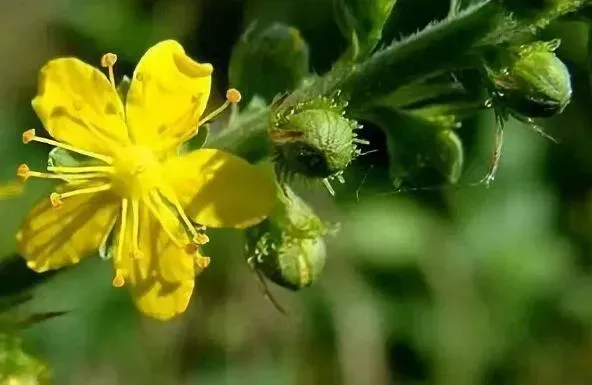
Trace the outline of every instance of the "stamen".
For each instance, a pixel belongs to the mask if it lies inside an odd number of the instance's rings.
[[[234,104],[239,103],[242,97],[240,92],[236,89],[235,88],[231,88],[227,90],[226,94],[226,98],[230,103]]]
[[[110,190],[112,188],[112,184],[110,183],[106,183],[101,185],[92,187],[86,188],[70,191],[60,194],[60,195],[62,199],[74,196],[99,192]]]
[[[83,155],[100,160],[108,164],[113,164],[113,160],[111,157],[80,149],[64,143],[42,137],[36,136],[34,128],[23,133],[22,137],[23,143],[27,144],[34,141],[51,145],[57,147]]]
[[[200,255],[196,255],[194,260],[195,266],[202,270],[208,267],[211,261],[210,257]]]
[[[114,173],[114,167],[108,166],[98,166],[76,167],[55,167],[51,166],[46,168],[47,170],[55,173],[59,172],[64,173],[69,173],[74,174],[79,173],[92,172],[105,173],[110,174]]]
[[[17,176],[23,181],[27,181],[31,177],[46,179],[61,179],[66,181],[79,180],[86,180],[99,178],[103,178],[106,176],[102,173],[60,174],[44,173],[30,170],[27,164],[21,164],[17,169]]]
[[[142,259],[143,255],[139,248],[139,200],[135,199],[131,201],[132,211],[132,235],[133,239],[132,248],[132,257],[136,259]]]
[[[213,119],[219,115],[224,111],[232,104],[238,103],[241,99],[241,95],[239,91],[233,88],[227,90],[226,97],[226,101],[219,107],[210,113],[204,118],[199,121],[198,126],[202,125]]]
[[[115,266],[121,265],[122,259],[123,251],[125,240],[127,221],[128,203],[129,203],[128,199],[124,198],[121,202],[121,221],[117,245],[117,249],[116,254],[114,261]],[[125,271],[122,269],[116,268],[116,274],[112,282],[114,287],[122,287],[125,283]]]
[[[79,195],[90,194],[99,192],[106,191],[112,188],[112,183],[106,183],[101,185],[92,187],[79,189],[70,191],[63,193],[51,193],[50,198],[51,202],[54,207],[60,207],[63,203],[63,199]]]
[[[116,269],[116,273],[112,281],[112,285],[117,288],[120,288],[124,286],[125,284],[125,280],[124,275],[122,270],[118,269]]]
[[[184,248],[183,244],[174,236],[172,232],[168,227],[165,220],[157,209],[154,205],[149,199],[145,199],[144,202],[148,207],[151,212],[160,223],[163,230],[169,237],[174,244],[181,249]]]
[[[209,243],[210,240],[208,236],[204,233],[198,233],[195,237],[194,235],[193,241],[199,245],[204,245],[208,243]]]
[[[112,53],[105,53],[101,58],[101,66],[104,68],[108,68],[109,79],[111,83],[115,88],[116,86],[113,67],[117,61],[117,55]]]
[[[187,216],[183,208],[177,198],[174,195],[170,197],[174,205],[186,228],[192,236],[192,242],[186,246],[186,252],[189,254],[193,254],[197,250],[197,246],[204,245],[209,242],[209,238],[206,234],[202,233],[198,233],[195,227],[191,221]],[[161,199],[156,193],[157,199]],[[202,228],[205,230],[205,227]]]
[[[50,198],[51,204],[54,208],[58,208],[62,206],[63,204],[63,202],[60,196],[60,194],[54,192],[50,194]]]

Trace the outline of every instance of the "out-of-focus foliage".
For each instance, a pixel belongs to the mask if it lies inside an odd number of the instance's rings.
[[[543,40],[561,39],[556,55],[571,71],[573,98],[563,113],[543,124],[543,129],[559,141],[558,145],[537,134],[529,125],[512,119],[505,127],[504,146],[497,178],[490,188],[470,185],[486,174],[497,121],[492,111],[481,107],[488,97],[466,85],[480,84],[474,71],[437,74],[391,93],[389,86],[410,74],[396,71],[384,79],[379,101],[354,116],[365,126],[356,133],[372,145],[364,147],[343,174],[346,184],[334,184],[336,199],[312,184],[295,182],[295,190],[323,220],[342,223],[340,233],[327,239],[327,257],[323,275],[310,287],[294,293],[269,283],[271,294],[289,312],[286,318],[263,296],[258,279],[245,262],[243,234],[223,230],[212,232],[206,252],[213,258],[210,268],[198,278],[196,295],[186,314],[170,323],[160,323],[140,317],[126,294],[112,288],[109,278],[112,266],[96,257],[54,275],[35,276],[20,260],[6,259],[0,266],[0,294],[30,291],[34,298],[18,306],[19,315],[65,310],[69,312],[21,330],[22,347],[12,337],[0,340],[0,364],[10,342],[10,361],[22,357],[52,370],[55,384],[334,384],[543,385],[592,383],[592,95],[590,90],[589,22],[585,12],[552,23],[538,35]],[[335,18],[335,4],[347,3],[364,10],[362,1],[304,0],[90,0],[4,1],[0,6],[1,39],[0,84],[0,182],[13,182],[15,166],[24,162],[41,169],[47,160],[47,148],[22,146],[19,136],[27,128],[40,126],[30,107],[40,66],[57,55],[76,56],[96,65],[104,52],[118,53],[117,76],[128,75],[144,50],[160,39],[179,38],[192,56],[215,65],[214,107],[224,96],[233,49],[249,26],[284,25],[294,29],[308,49],[309,72],[322,75],[347,51],[352,37],[343,28],[358,29],[357,40],[375,41],[374,25],[346,26]],[[474,2],[436,0],[397,0],[376,50]],[[0,256],[13,256],[15,229],[36,200],[46,196],[51,185],[33,181],[17,199],[0,200]],[[240,78],[250,85],[265,81],[263,100],[301,82],[299,69],[288,84],[274,84],[273,73],[256,68]],[[228,127],[213,124],[206,142],[234,147],[223,134],[238,124],[231,115]],[[249,87],[251,102],[244,117],[258,124],[266,103]],[[271,144],[256,137],[236,151],[256,160]],[[444,53],[434,49],[413,66],[419,70],[438,61]],[[354,94],[352,109],[371,99],[374,94]],[[403,180],[418,192],[399,189]],[[472,118],[465,111],[484,110]],[[427,95],[446,99],[435,104]],[[306,59],[299,55],[288,67]],[[536,11],[521,12],[532,18]]]

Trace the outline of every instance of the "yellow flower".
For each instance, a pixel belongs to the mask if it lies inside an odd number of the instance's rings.
[[[17,235],[19,249],[31,269],[40,272],[77,263],[90,253],[113,241],[112,256],[115,270],[113,285],[117,287],[128,285],[135,302],[141,311],[154,318],[167,319],[185,310],[193,289],[195,276],[209,264],[209,258],[200,255],[199,246],[207,243],[206,226],[243,228],[257,223],[266,217],[274,204],[275,184],[269,176],[240,158],[216,149],[200,149],[180,156],[180,145],[195,135],[198,127],[212,118],[230,104],[240,101],[240,92],[228,90],[226,103],[211,114],[201,118],[210,94],[212,66],[192,61],[176,41],[169,40],[158,43],[147,51],[136,68],[124,102],[118,95],[113,74],[115,55],[106,53],[100,62],[108,69],[109,79],[98,70],[74,58],[60,58],[51,61],[40,70],[39,90],[31,105],[54,140],[40,137],[32,129],[23,134],[24,143],[34,141],[49,144],[86,161],[77,165],[49,163],[46,173],[33,171],[23,164],[16,173],[23,179],[35,177],[63,180],[51,197],[34,208],[22,225]]]

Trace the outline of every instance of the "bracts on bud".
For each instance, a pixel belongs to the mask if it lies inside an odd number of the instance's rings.
[[[514,115],[518,117],[535,118],[545,118],[557,115],[562,112],[571,100],[572,90],[569,71],[563,62],[555,55],[554,50],[558,47],[559,41],[552,41],[548,42],[539,42],[497,50],[491,57],[486,67],[488,76],[491,82],[495,98]]]
[[[355,131],[362,127],[355,121],[345,117],[345,111],[346,103],[340,102],[337,98],[321,97],[299,103],[294,106],[279,106],[274,112],[269,131],[269,137],[274,146],[276,167],[281,180],[288,176],[298,175],[313,179],[323,179],[339,177],[343,171],[360,152],[357,145],[368,143],[357,138]]]

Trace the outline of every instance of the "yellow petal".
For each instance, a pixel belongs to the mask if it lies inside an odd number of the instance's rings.
[[[38,272],[56,269],[69,265],[77,263],[91,252],[98,249],[108,230],[117,216],[118,209],[116,200],[108,192],[89,195],[82,195],[64,199],[63,204],[60,208],[53,208],[49,198],[43,200],[31,211],[17,233],[18,251],[28,262],[29,267]]]
[[[153,215],[144,204],[140,204],[139,255],[132,252],[133,238],[129,220],[125,237],[125,242],[121,262],[115,264],[115,269],[123,272],[125,282],[130,284],[131,293],[137,306],[145,315],[161,320],[167,320],[178,314],[183,313],[187,307],[193,290],[195,276],[194,259],[181,248],[174,244],[163,230],[161,224]],[[187,242],[189,238],[181,236],[182,232],[178,231],[178,221],[172,212],[161,206],[159,210],[161,216],[170,228],[175,230],[175,235]],[[131,213],[128,219],[132,220]]]
[[[11,198],[18,196],[22,194],[24,190],[24,184],[19,181],[13,181],[9,182],[0,183],[0,199],[4,199]]]
[[[212,66],[208,64],[200,64],[187,56],[183,48],[177,41],[168,40],[159,43],[149,49],[144,55],[137,66],[127,95],[126,106],[127,120],[131,135],[134,141],[139,144],[143,144],[157,150],[169,148],[187,139],[187,136],[196,130],[198,121],[205,109],[210,94]]]
[[[62,58],[49,61],[40,71],[37,97],[32,100],[32,105],[40,119],[49,133],[58,140],[89,151],[109,154],[114,145],[130,143],[125,125],[123,105],[114,88],[103,73],[97,69],[75,58]]]
[[[275,184],[272,177],[259,168],[238,157],[222,151],[213,149],[200,149],[185,155],[171,159],[164,164],[166,176],[170,185],[190,217],[200,224],[211,227],[226,227],[243,228],[256,224],[265,218],[273,208],[275,201]]]

